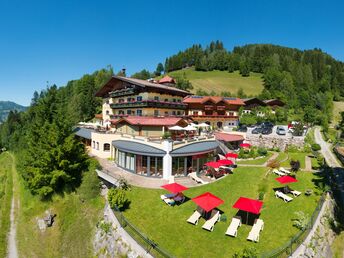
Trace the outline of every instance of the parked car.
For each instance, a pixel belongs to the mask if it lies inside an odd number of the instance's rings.
[[[240,125],[237,130],[239,132],[247,132],[247,126],[245,125]]]
[[[286,131],[284,127],[278,126],[276,130],[276,133],[279,135],[286,135]]]
[[[257,127],[252,130],[252,134],[257,134],[262,133],[263,128],[261,127]]]
[[[274,126],[274,124],[270,122],[264,122],[260,125],[264,128],[273,128]]]
[[[267,135],[272,133],[272,127],[264,127],[261,132],[262,134]]]

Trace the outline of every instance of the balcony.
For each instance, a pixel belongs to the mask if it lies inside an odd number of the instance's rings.
[[[113,91],[109,93],[110,97],[117,97],[131,95],[135,95],[137,92],[135,88],[124,88],[126,89],[122,89],[114,91]]]
[[[225,110],[226,108],[226,106],[217,106],[217,110]]]
[[[226,115],[210,114],[212,115],[208,114],[209,115],[205,114],[201,114],[203,115],[188,115],[188,117],[193,118],[222,118],[227,119],[225,118],[229,119],[227,118],[238,119],[239,117],[240,116],[230,115]]]
[[[204,108],[204,110],[212,110],[215,108],[211,105],[205,105]]]
[[[115,109],[122,108],[150,107],[162,108],[179,109],[186,109],[187,104],[176,102],[167,102],[152,100],[145,100],[141,101],[136,101],[128,102],[114,103],[110,104],[111,108]]]

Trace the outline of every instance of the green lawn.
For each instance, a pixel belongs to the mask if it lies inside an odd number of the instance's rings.
[[[227,218],[226,222],[218,222],[213,232],[209,232],[202,229],[205,220],[201,219],[197,227],[186,222],[187,218],[191,215],[197,206],[190,200],[179,206],[170,207],[160,200],[160,195],[167,192],[163,190],[157,190],[134,187],[128,194],[131,201],[130,207],[123,214],[139,229],[151,239],[158,243],[165,249],[177,257],[231,257],[233,253],[248,247],[255,247],[260,253],[267,252],[279,247],[285,243],[299,231],[291,225],[295,211],[303,211],[311,215],[316,206],[320,195],[313,195],[309,197],[302,195],[296,198],[290,203],[285,203],[280,199],[276,199],[272,188],[281,186],[274,180],[276,176],[269,174],[267,178],[267,192],[265,196],[263,209],[260,217],[265,221],[265,227],[261,234],[259,243],[253,243],[246,240],[252,226],[242,225],[239,229],[237,238],[225,236],[225,232],[230,223],[231,218],[238,212],[231,207],[240,196],[252,198],[258,198],[258,188],[261,184],[266,173],[267,168],[256,168],[240,167],[235,170],[233,174],[229,175],[223,179],[211,184],[189,189],[184,194],[191,198],[208,191],[223,199],[225,203],[219,207]],[[315,189],[312,179],[316,177],[311,173],[299,172],[298,177],[299,182],[292,185],[293,188],[303,192],[309,188]]]
[[[340,113],[344,111],[344,102],[340,102],[334,101],[333,104],[333,111],[332,124],[333,126],[337,125],[340,121],[341,119],[341,117]]]
[[[13,192],[12,189],[13,183],[12,179],[13,165],[13,161],[11,155],[8,153],[0,154],[0,257],[6,257],[7,249],[7,238],[10,227],[10,215],[12,196]]]
[[[267,156],[260,158],[259,158],[252,160],[242,160],[237,162],[237,164],[241,164],[256,165],[262,165],[267,162],[270,157],[272,156],[272,152],[268,152]]]
[[[235,96],[238,90],[242,88],[246,94],[251,95],[259,95],[263,89],[263,85],[262,74],[256,73],[250,73],[250,77],[242,77],[238,71],[231,73],[226,72],[228,71],[210,71],[208,72],[196,71],[192,68],[188,69],[180,70],[171,72],[168,74],[173,77],[181,76],[185,73],[186,78],[191,82],[194,88],[191,92],[196,92],[198,88],[209,92],[213,90],[219,94],[223,91],[229,91]]]
[[[276,159],[277,161],[281,161],[280,162],[284,160],[288,157],[288,153],[282,152],[281,151]]]
[[[300,165],[301,169],[304,169],[305,167],[305,157],[310,154],[306,153],[299,152],[295,153],[290,153],[289,151],[288,155],[289,159],[281,163],[281,166],[286,167],[290,167],[290,161],[293,160],[298,160],[300,161]]]

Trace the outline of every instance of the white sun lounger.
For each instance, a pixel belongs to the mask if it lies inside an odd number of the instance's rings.
[[[213,231],[215,223],[218,221],[219,221],[220,217],[220,213],[218,210],[210,219],[206,221],[202,227],[204,229],[209,231]]]
[[[284,176],[285,174],[277,169],[273,169],[273,173],[275,173],[275,174],[280,176]]]
[[[190,172],[188,176],[192,179],[196,181],[198,183],[204,184],[208,184],[208,182],[206,182],[197,176],[196,172],[192,172],[191,174]]]
[[[282,167],[281,168],[280,166],[279,171],[285,174],[290,174],[292,173],[288,170]]]
[[[253,241],[255,242],[259,242],[259,239],[260,231],[262,231],[264,227],[264,223],[263,220],[259,219],[257,219],[254,224],[247,238],[247,240]]]
[[[288,196],[280,191],[276,191],[275,193],[275,197],[277,198],[281,198],[282,199],[286,202],[289,202],[293,200],[293,198]]]
[[[218,155],[221,160],[226,159],[228,159],[226,157],[220,154],[218,154]]]
[[[289,191],[293,194],[294,197],[299,197],[297,196],[301,195],[301,192],[300,192],[296,190],[291,190],[293,191]]]
[[[235,237],[237,236],[237,233],[238,229],[241,225],[241,219],[233,217],[231,223],[227,229],[226,233],[224,234],[227,235]]]
[[[194,225],[197,225],[199,220],[202,215],[201,214],[198,210],[194,210],[196,211],[188,218],[187,222],[188,222]]]

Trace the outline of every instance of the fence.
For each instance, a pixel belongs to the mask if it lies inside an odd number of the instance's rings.
[[[145,249],[147,253],[151,254],[154,257],[158,257],[173,258],[175,257],[162,248],[155,242],[151,239],[150,239],[142,233],[132,224],[128,221],[119,209],[115,208],[113,211],[116,217],[120,224],[132,238]]]
[[[313,227],[316,220],[324,203],[326,198],[327,192],[324,192],[321,197],[316,208],[313,213],[311,217],[305,230],[301,231],[295,235],[295,236],[284,245],[276,249],[266,253],[262,254],[262,258],[283,257],[287,257],[291,255],[296,249],[304,240],[308,235]]]

